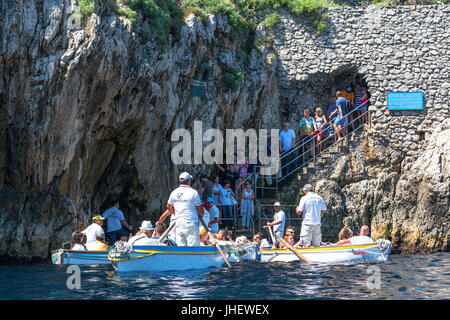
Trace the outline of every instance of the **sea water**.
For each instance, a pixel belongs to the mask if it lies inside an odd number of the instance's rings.
[[[72,274],[66,265],[37,264],[31,265],[0,265],[0,299],[183,299],[234,299],[238,300],[255,299],[259,300],[312,299],[450,299],[450,252],[425,255],[391,255],[386,263],[357,263],[338,265],[304,265],[298,262],[280,263],[263,263],[255,261],[246,261],[232,265],[230,269],[225,267],[181,272],[166,272],[158,274],[117,274],[110,265],[80,266],[80,288],[71,288],[69,278]]]

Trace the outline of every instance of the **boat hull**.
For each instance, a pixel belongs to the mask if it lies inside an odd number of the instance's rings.
[[[328,246],[297,249],[297,252],[313,263],[328,264],[336,264],[354,262],[383,262],[387,261],[390,250],[390,241],[384,240],[382,248],[377,243],[361,245]],[[299,260],[297,256],[288,249],[275,249],[261,248],[261,262],[287,262]]]
[[[111,261],[109,261],[107,252],[95,251],[75,251],[59,250],[52,253],[52,264],[73,265],[90,265],[107,264],[111,264]]]
[[[150,246],[136,246],[131,252],[124,255],[116,255],[113,253],[110,254],[110,259],[115,270],[119,272],[150,272],[173,271],[180,271],[224,266],[225,262],[223,258],[215,247],[206,246],[192,247],[172,247]],[[229,250],[227,247],[221,247],[226,257],[230,258]]]

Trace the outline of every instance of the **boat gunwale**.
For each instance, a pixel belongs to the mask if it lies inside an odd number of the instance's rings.
[[[352,245],[330,246],[311,247],[305,248],[297,248],[296,251],[300,253],[316,252],[344,250],[356,249],[365,248],[370,249],[378,246],[377,243],[370,243],[372,244]],[[288,249],[279,249],[265,248],[261,248],[261,254],[266,254],[281,253],[294,254]]]

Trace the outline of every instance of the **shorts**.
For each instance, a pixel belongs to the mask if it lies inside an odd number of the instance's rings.
[[[124,229],[122,227],[121,229],[109,232],[106,233],[106,236],[108,243],[113,244],[117,241],[121,239],[120,238],[127,235]]]
[[[322,137],[323,137],[323,132],[319,130],[315,130],[317,131],[314,131],[313,136],[317,136],[318,135]]]
[[[303,245],[311,245],[316,246],[320,246],[322,239],[321,230],[321,226],[320,224],[316,225],[308,225],[302,224],[300,236],[300,243]]]
[[[336,125],[345,125],[346,121],[346,116],[345,116],[341,119],[340,115],[338,115],[335,122]]]

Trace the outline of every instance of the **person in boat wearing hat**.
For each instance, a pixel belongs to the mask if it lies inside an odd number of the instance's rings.
[[[132,246],[137,246],[137,245],[141,246],[150,245],[165,245],[158,241],[160,237],[165,230],[165,226],[163,223],[158,225],[156,229],[152,225],[151,221],[143,221],[139,230],[136,235],[132,237],[128,240],[128,244]]]
[[[267,222],[266,226],[264,226],[265,229],[269,228],[273,226],[273,233],[279,236],[283,238],[285,225],[286,216],[285,212],[281,209],[281,205],[279,202],[275,202],[273,206],[275,211],[273,221],[271,222]],[[277,248],[279,245],[279,241],[275,239],[275,244],[274,244]]]
[[[104,234],[99,234],[101,235],[97,235],[96,240],[95,242],[91,242],[86,244],[86,247],[87,251],[108,251],[109,247]]]
[[[199,218],[203,218],[204,212],[204,208],[198,192],[191,187],[193,178],[188,172],[182,172],[179,177],[179,187],[174,190],[170,195],[167,204],[167,208],[170,214],[175,214],[176,218],[176,242],[178,246],[200,246],[199,229]]]
[[[101,235],[104,236],[104,231],[102,227],[104,222],[105,218],[100,215],[99,215],[92,217],[93,223],[80,233],[84,234],[86,237],[86,245],[89,243],[94,242],[97,240],[97,236]]]
[[[323,199],[318,195],[313,192],[312,185],[306,184],[303,188],[305,195],[301,199],[299,205],[296,209],[296,213],[299,215],[303,215],[303,217],[300,235],[300,241],[294,247],[299,247],[300,245],[307,246],[313,245],[314,246],[320,246],[322,238],[321,231],[321,216],[327,212],[327,207]]]

